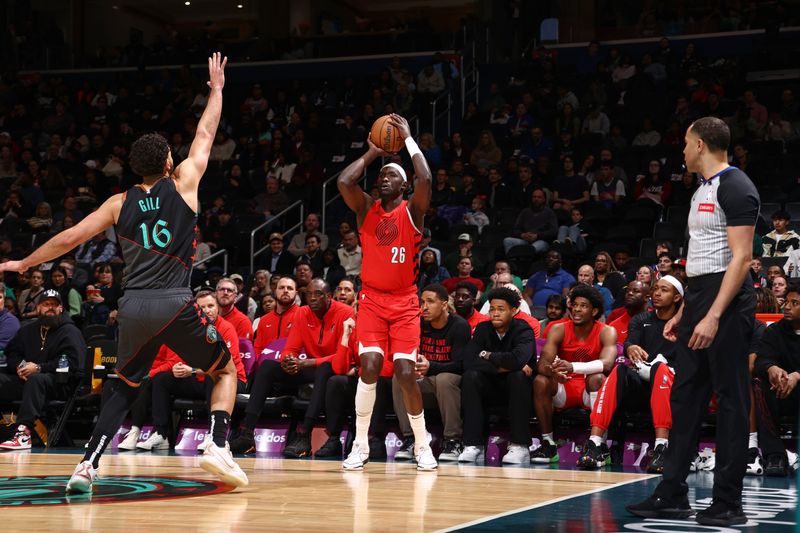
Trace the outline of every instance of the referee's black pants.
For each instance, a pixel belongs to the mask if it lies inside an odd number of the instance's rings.
[[[740,507],[743,481],[746,469],[748,437],[749,389],[748,351],[753,330],[755,307],[755,294],[752,285],[746,281],[720,319],[717,333],[710,347],[702,350],[690,350],[687,345],[695,327],[706,315],[720,289],[723,273],[690,278],[676,345],[675,379],[671,395],[671,406],[673,421],[663,478],[655,491],[656,495],[672,501],[680,501],[688,492],[687,479],[691,460],[695,457],[701,422],[707,411],[712,391],[717,394],[716,435],[716,451],[713,494],[713,500]]]

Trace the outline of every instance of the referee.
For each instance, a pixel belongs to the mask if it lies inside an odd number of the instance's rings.
[[[705,525],[730,526],[747,522],[741,503],[743,479],[746,470],[749,405],[747,352],[753,329],[755,306],[754,288],[746,280],[751,259],[754,230],[760,202],[756,188],[744,172],[728,164],[729,128],[721,119],[706,116],[694,122],[686,132],[684,154],[687,171],[698,173],[704,179],[692,199],[688,223],[690,236],[687,265],[688,289],[683,308],[664,327],[664,337],[676,341],[675,380],[671,397],[671,406],[674,422],[662,480],[651,497],[625,508],[634,515],[649,518],[686,518],[694,514],[688,503],[686,478],[697,446],[699,428],[708,406],[712,391],[716,393],[718,402],[716,443],[717,447],[712,505],[696,514],[696,522]]]

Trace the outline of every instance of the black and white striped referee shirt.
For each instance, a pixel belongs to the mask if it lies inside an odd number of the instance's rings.
[[[693,196],[688,222],[690,238],[688,250],[686,271],[688,278],[726,271],[732,258],[732,253],[727,241],[727,226],[755,226],[760,207],[760,199],[757,189],[747,175],[737,167],[729,167],[704,181]]]

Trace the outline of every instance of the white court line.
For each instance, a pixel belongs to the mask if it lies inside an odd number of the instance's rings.
[[[470,527],[515,514],[554,504],[574,498],[589,495],[633,483],[636,483],[657,477],[661,475],[650,475],[644,477],[628,480],[603,487],[589,490],[571,495],[565,496],[559,498],[512,510],[485,517],[439,530],[433,533],[449,533],[464,528]]]

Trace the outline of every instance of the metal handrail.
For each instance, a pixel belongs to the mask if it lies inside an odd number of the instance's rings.
[[[223,271],[227,276],[228,272],[228,258],[229,254],[226,248],[215,252],[203,259],[194,263],[193,268],[195,268],[200,265],[204,264],[221,255],[223,256]]]
[[[327,191],[330,183],[338,178],[343,171],[339,171],[326,180],[323,184],[322,191],[322,202],[321,225],[321,230],[324,232],[327,228],[327,206],[329,205],[341,197],[341,193],[338,193],[330,199],[327,198]],[[366,182],[367,174],[365,167],[361,180],[358,181],[362,183],[362,189]]]
[[[431,132],[435,140],[436,138],[436,127],[437,119],[443,114],[447,113],[447,135],[451,135],[451,116],[452,98],[451,91],[449,90],[441,94],[431,101],[431,107],[432,119]],[[438,101],[444,98],[447,98],[447,106],[443,112],[437,114],[436,110]]]
[[[296,228],[301,227],[304,221],[304,203],[300,200],[298,200],[277,214],[271,217],[255,228],[250,233],[250,272],[254,272],[255,261],[255,257],[261,254],[269,247],[269,243],[258,250],[255,250],[255,235],[261,230],[272,223],[280,217],[299,205],[300,207],[300,219],[299,223],[289,228],[284,229],[284,233],[288,233],[292,231]]]

